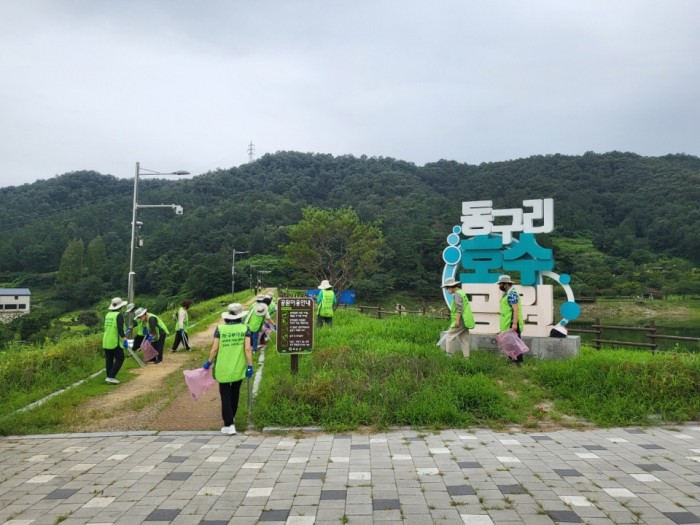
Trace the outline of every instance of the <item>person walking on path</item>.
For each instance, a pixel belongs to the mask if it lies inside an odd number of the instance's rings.
[[[125,332],[124,316],[120,310],[128,303],[119,297],[115,297],[108,308],[109,312],[105,315],[104,331],[102,344],[105,356],[105,365],[106,377],[105,382],[112,384],[118,384],[121,382],[115,378],[124,361],[124,349],[128,348],[128,343]]]
[[[252,349],[253,353],[257,352],[259,344],[260,335],[263,328],[264,324],[268,323],[272,326],[274,326],[274,322],[270,317],[268,311],[268,306],[263,302],[264,297],[259,295],[256,299],[257,303],[251,307],[250,311],[247,313],[245,322],[252,334],[251,341]]]
[[[191,351],[188,335],[189,321],[188,310],[193,302],[186,298],[182,303],[177,313],[177,319],[175,329],[175,338],[172,347],[172,352],[177,352],[178,346],[182,343],[185,350],[187,351]]]
[[[331,285],[328,280],[323,280],[319,286],[318,285],[319,292],[316,299],[317,305],[317,327],[321,327],[325,324],[332,328],[335,307],[337,299]]]
[[[163,351],[166,337],[170,334],[165,324],[159,317],[154,314],[149,313],[145,308],[138,308],[135,313],[135,317],[139,319],[143,326],[143,336],[152,344],[158,355],[152,360],[157,364],[161,363],[163,359]]]
[[[458,349],[460,349],[464,359],[470,358],[470,335],[469,330],[475,328],[475,322],[469,300],[466,294],[461,288],[461,281],[458,281],[451,277],[445,280],[442,286],[453,296],[451,307],[451,322],[445,337],[447,355],[453,356]]]
[[[214,340],[208,360],[204,363],[203,368],[208,369],[213,364],[213,377],[219,384],[222,418],[225,425],[220,429],[223,434],[232,435],[236,434],[235,419],[237,412],[241,385],[244,378],[250,378],[254,373],[251,346],[251,331],[243,321],[246,314],[241,303],[231,303],[221,316],[225,322],[217,326],[214,335]]]
[[[520,338],[524,325],[521,299],[515,288],[510,276],[505,274],[499,276],[497,283],[500,291],[504,294],[501,300],[500,307],[500,331],[503,332],[509,330],[515,331]],[[519,354],[516,359],[509,358],[509,362],[513,363],[519,366],[523,363],[523,354]]]

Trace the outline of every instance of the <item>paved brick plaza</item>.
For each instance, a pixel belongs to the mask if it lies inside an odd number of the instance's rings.
[[[696,424],[670,428],[616,429],[525,434],[453,430],[434,433],[402,429],[379,434],[321,434],[297,439],[289,436],[249,435],[226,436],[216,433],[152,432],[39,436],[0,438],[0,523],[15,525],[176,523],[180,524],[361,524],[378,523],[483,525],[577,523],[601,525],[644,523],[657,525],[700,523],[700,426]]]

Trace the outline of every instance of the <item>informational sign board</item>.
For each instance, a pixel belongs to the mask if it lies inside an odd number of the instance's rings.
[[[295,297],[291,298],[279,298],[277,302],[277,353],[285,354],[308,353],[312,351],[314,342],[314,316],[315,302],[313,298],[303,297]]]

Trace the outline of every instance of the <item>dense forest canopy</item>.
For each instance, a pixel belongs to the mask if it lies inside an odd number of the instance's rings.
[[[287,228],[298,223],[306,206],[328,209],[353,208],[363,222],[379,222],[386,244],[379,270],[356,286],[369,298],[393,289],[423,295],[435,295],[443,263],[440,256],[452,227],[459,222],[462,201],[492,200],[495,208],[521,207],[524,199],[552,197],[555,203],[555,230],[540,242],[555,249],[556,271],[573,274],[572,285],[579,295],[640,293],[651,287],[673,292],[699,293],[700,233],[700,158],[686,155],[644,157],[631,153],[615,152],[577,156],[551,155],[476,165],[441,160],[421,167],[397,159],[288,152],[277,152],[240,167],[206,173],[186,180],[140,179],[139,204],[178,204],[184,206],[184,216],[175,216],[170,209],[140,209],[143,246],[137,250],[137,293],[168,296],[187,294],[200,298],[225,293],[231,286],[232,249],[250,252],[237,265],[242,273],[236,288],[248,287],[251,261],[264,261],[270,282],[306,285],[282,264],[281,246],[289,242]],[[125,294],[128,268],[133,181],[87,171],[70,173],[34,183],[0,189],[0,285],[55,287],[66,301],[79,301],[80,297],[66,287],[65,276],[75,269],[66,267],[57,275],[68,246],[75,251],[76,240],[86,251],[84,291]]]

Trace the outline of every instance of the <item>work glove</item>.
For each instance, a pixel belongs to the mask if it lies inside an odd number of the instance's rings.
[[[124,349],[128,349],[129,347],[128,341],[124,340],[126,341],[123,341],[122,345]]]
[[[142,331],[143,336],[147,336],[148,334],[148,329],[144,327]]]
[[[251,378],[254,372],[254,369],[252,365],[249,365],[246,370],[245,374],[246,378]]]
[[[153,340],[153,336],[149,335],[148,334],[145,338],[147,342],[152,342]]]
[[[208,359],[203,365],[202,368],[205,369],[209,369],[211,365],[211,363]]]

